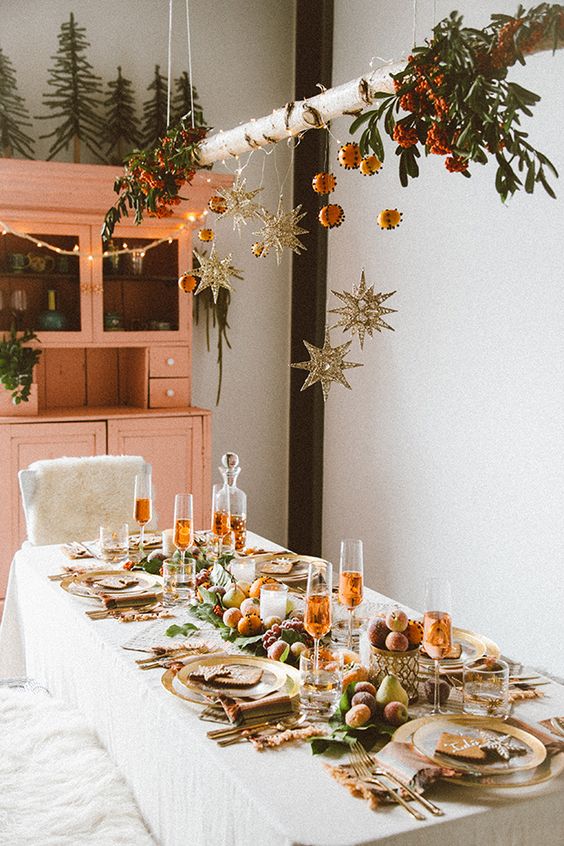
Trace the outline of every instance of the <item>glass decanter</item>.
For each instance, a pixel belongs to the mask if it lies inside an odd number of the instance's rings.
[[[238,455],[232,452],[228,452],[222,456],[222,465],[219,469],[224,481],[224,485],[229,487],[230,515],[230,524],[232,533],[234,534],[236,551],[241,551],[245,548],[246,536],[247,512],[247,496],[241,489],[237,487],[237,479],[241,469],[239,465],[239,459]]]

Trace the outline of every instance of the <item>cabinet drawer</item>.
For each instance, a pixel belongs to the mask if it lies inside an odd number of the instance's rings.
[[[189,373],[189,362],[188,349],[185,347],[152,347],[150,350],[150,376],[171,378],[176,377],[188,377]]]
[[[149,408],[167,408],[184,407],[189,405],[189,380],[180,378],[166,379],[149,379]]]

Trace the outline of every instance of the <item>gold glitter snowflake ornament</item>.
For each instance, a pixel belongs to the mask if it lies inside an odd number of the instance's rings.
[[[340,292],[332,290],[333,294],[341,300],[344,305],[339,308],[331,309],[330,312],[339,315],[341,319],[334,325],[342,327],[343,331],[350,331],[353,335],[358,334],[359,342],[362,350],[366,333],[373,338],[373,329],[379,332],[384,328],[394,331],[393,327],[382,319],[384,315],[397,312],[397,310],[384,307],[383,303],[396,292],[382,293],[374,293],[373,285],[367,288],[364,269],[357,289],[353,288],[352,293],[344,291]]]
[[[192,270],[192,274],[200,279],[199,285],[194,295],[197,295],[207,288],[211,288],[214,302],[216,304],[220,288],[225,288],[229,291],[234,290],[229,281],[230,276],[242,280],[241,272],[231,264],[231,254],[227,255],[224,259],[220,259],[215,250],[214,245],[209,257],[194,250],[194,255],[199,263],[199,267]]]
[[[334,348],[331,347],[329,332],[326,329],[323,348],[319,348],[304,340],[304,344],[310,356],[310,361],[290,364],[292,367],[310,371],[301,389],[302,391],[317,382],[321,383],[325,403],[328,397],[330,387],[332,382],[337,382],[349,389],[352,388],[342,372],[346,369],[364,366],[358,363],[344,361],[352,342],[352,340]]]
[[[279,201],[276,215],[264,210],[261,215],[263,222],[263,228],[255,233],[260,236],[260,242],[265,245],[261,255],[267,255],[270,250],[274,249],[276,253],[277,264],[280,264],[283,249],[287,247],[299,255],[306,248],[297,236],[309,232],[298,225],[300,220],[305,216],[305,212],[301,213],[301,204],[287,213],[282,209],[282,196]]]
[[[219,189],[217,193],[225,202],[225,209],[219,214],[219,219],[226,217],[233,217],[233,228],[240,232],[242,224],[246,225],[247,220],[257,216],[263,207],[253,201],[256,196],[263,188],[259,188],[248,191],[246,189],[246,180],[238,175],[235,182],[231,188]]]

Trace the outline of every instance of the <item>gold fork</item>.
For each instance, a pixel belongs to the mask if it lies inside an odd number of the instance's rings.
[[[361,744],[359,744],[360,748],[358,753],[362,760],[369,768],[371,773],[376,776],[384,777],[392,781],[408,793],[414,800],[418,802],[435,816],[441,816],[445,813],[434,803],[418,793],[406,782],[398,777],[393,773],[376,764],[374,760]]]
[[[411,815],[416,819],[420,821],[426,820],[426,817],[416,809],[411,807],[395,790],[373,775],[368,767],[364,762],[357,748],[362,745],[356,741],[351,746],[350,762],[353,770],[358,778],[362,781],[369,784],[374,784],[386,791],[393,801],[400,805]]]

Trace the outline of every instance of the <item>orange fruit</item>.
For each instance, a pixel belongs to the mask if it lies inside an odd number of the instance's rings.
[[[271,577],[267,576],[261,576],[256,579],[252,584],[249,591],[249,598],[260,599],[260,591],[263,585],[269,583],[274,583],[276,580]]]
[[[407,636],[410,646],[414,647],[420,645],[423,639],[423,623],[419,620],[409,619],[407,628],[404,633]]]
[[[257,614],[251,613],[243,616],[239,621],[237,625],[238,632],[243,636],[253,636],[261,633],[263,626],[260,618]]]

